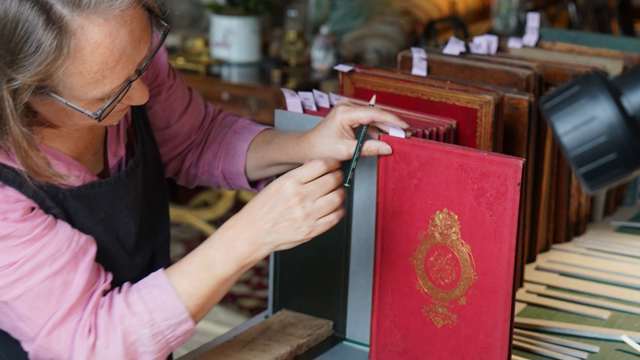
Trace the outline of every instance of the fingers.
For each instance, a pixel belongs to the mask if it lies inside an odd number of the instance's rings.
[[[315,180],[304,185],[308,188],[310,195],[317,199],[326,195],[330,193],[339,188],[341,188],[344,180],[343,175],[341,170],[337,170],[326,174]]]
[[[314,212],[317,219],[321,219],[343,207],[344,201],[345,201],[346,193],[342,186],[323,196],[316,201],[314,205]]]
[[[286,176],[291,177],[297,180],[301,183],[308,183],[317,179],[328,173],[333,172],[340,168],[341,164],[338,160],[329,159],[325,160],[314,160],[304,164],[296,169],[290,171]]]
[[[312,234],[312,237],[315,237],[327,231],[337,225],[345,215],[347,211],[342,208],[340,208],[335,211],[317,220],[315,224],[316,226],[314,234]]]
[[[369,140],[364,143],[362,150],[362,156],[366,156],[392,155],[392,150],[391,146],[384,142],[377,140]]]
[[[408,128],[409,125],[393,114],[379,109],[369,107],[343,105],[335,108],[335,112],[336,116],[341,118],[341,122],[351,127],[356,127],[360,125],[369,124],[380,127],[380,125],[393,126],[403,128]]]

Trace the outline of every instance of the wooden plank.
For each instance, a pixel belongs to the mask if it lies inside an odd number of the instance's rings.
[[[592,295],[605,297],[618,300],[627,301],[636,304],[640,304],[640,291],[622,288],[617,286],[595,283],[590,281],[577,279],[572,278],[552,273],[536,271],[534,263],[526,266],[525,275],[525,281],[545,285],[551,286],[562,289],[569,290]]]
[[[603,320],[607,320],[610,316],[611,312],[587,306],[564,301],[541,297],[535,294],[529,293],[524,289],[519,289],[516,294],[516,300],[533,305],[541,306],[557,310]]]
[[[525,309],[527,305],[524,303],[516,301],[515,304],[515,315],[519,314],[519,313]]]
[[[286,310],[282,310],[270,318],[250,328],[236,337],[211,349],[206,353],[202,355],[201,360],[279,360],[292,359],[331,336],[333,325],[331,321],[310,316]]]
[[[612,260],[598,259],[583,255],[564,252],[553,252],[551,251],[540,255],[537,258],[545,261],[564,264],[581,268],[593,270],[640,279],[640,264],[637,265],[617,262]]]
[[[577,242],[598,243],[600,244],[611,245],[626,247],[633,249],[635,251],[640,251],[640,243],[637,239],[619,238],[608,236],[606,237],[594,237],[580,238],[576,239]]]
[[[568,252],[582,255],[586,257],[598,259],[604,259],[614,261],[621,263],[631,264],[636,265],[640,265],[640,259],[612,254],[610,254],[577,246],[572,243],[565,243],[563,244],[557,244],[553,245],[550,253],[560,252],[564,253]]]
[[[513,354],[511,357],[511,360],[530,360],[528,359],[518,355]]]
[[[512,346],[516,349],[522,350],[530,352],[534,354],[542,355],[552,359],[559,360],[579,360],[578,358],[553,351],[529,344],[515,340],[512,342]]]
[[[630,257],[636,259],[640,259],[640,251],[636,251],[632,249],[626,248],[623,246],[619,246],[611,244],[604,244],[594,241],[587,240],[583,240],[579,241],[575,240],[574,243],[575,245],[589,249],[617,255]]]
[[[640,341],[640,332],[609,328],[582,325],[570,323],[539,319],[516,317],[514,321],[515,328],[532,330],[558,334],[569,335],[587,338],[603,340],[609,340],[622,342],[621,336],[626,334],[635,341]]]
[[[640,290],[640,279],[631,278],[623,275],[610,274],[596,270],[586,269],[568,265],[550,262],[542,260],[535,263],[537,269],[551,272],[563,275],[610,284],[638,289]]]
[[[514,340],[531,345],[556,352],[562,354],[572,356],[581,359],[588,359],[589,353],[582,351],[565,347],[559,345],[553,344],[538,340],[533,339],[523,336],[518,335],[514,335]]]
[[[520,329],[514,329],[514,334],[517,334],[521,336],[525,336],[534,339],[554,344],[576,349],[592,353],[597,353],[601,350],[599,346],[572,340],[568,340],[563,338],[558,337]]]
[[[629,313],[632,314],[640,315],[640,307],[628,305],[606,300],[568,293],[550,289],[543,285],[532,284],[530,283],[525,283],[524,288],[529,292],[547,297],[561,300],[565,300],[580,304],[594,306],[606,309]]]

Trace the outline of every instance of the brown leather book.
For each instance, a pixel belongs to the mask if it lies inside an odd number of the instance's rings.
[[[461,56],[451,56],[442,54],[435,50],[427,49],[428,59],[428,71],[430,75],[435,75],[440,77],[458,80],[464,80],[476,83],[483,83],[521,91],[533,94],[536,88],[537,76],[533,70],[520,67],[516,67],[508,65]],[[410,50],[406,50],[398,53],[397,65],[399,70],[405,73],[411,73],[412,65],[412,54]]]
[[[537,184],[534,192],[539,200],[534,222],[536,233],[534,237],[535,247],[534,253],[548,249],[552,243],[560,242],[569,237],[565,235],[568,231],[571,207],[587,206],[589,202],[580,189],[577,197],[571,196],[572,190],[571,184],[573,175],[570,171],[559,150],[545,121],[540,119],[538,129],[538,139],[537,143],[538,151],[536,176]],[[618,60],[597,58],[589,60],[583,56],[539,49],[527,49],[520,51],[509,49],[506,54],[500,54],[494,58],[502,63],[515,61],[520,67],[530,63],[536,65],[542,78],[542,94],[553,88],[587,72],[606,69],[617,71],[623,67],[622,62]],[[584,209],[579,212],[581,216],[588,217],[591,210]],[[578,222],[586,228],[587,218]]]
[[[529,68],[491,63],[489,56],[485,59],[472,59],[461,57],[443,55],[433,50],[427,50],[429,66],[429,78],[438,80],[449,81],[495,91],[501,94],[502,100],[502,118],[503,122],[502,153],[527,159],[522,187],[522,205],[520,213],[519,230],[518,259],[525,259],[528,255],[528,250],[532,232],[533,196],[535,153],[535,130],[537,126],[537,111],[534,111],[535,103],[535,91],[537,91],[539,80],[537,73]],[[411,74],[413,61],[411,51],[402,51],[398,56],[398,70],[406,74]],[[520,285],[522,280],[520,271],[516,271],[516,283]],[[517,269],[523,269],[524,261],[517,264]]]

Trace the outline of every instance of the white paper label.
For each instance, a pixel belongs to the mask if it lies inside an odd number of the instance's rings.
[[[316,103],[319,107],[326,108],[330,108],[331,106],[329,95],[321,91],[314,89],[313,91],[313,95]]]
[[[405,138],[406,136],[405,132],[403,129],[395,127],[390,127],[389,130],[389,135],[395,137],[401,138]]]
[[[536,29],[536,31],[526,32],[522,39],[522,43],[524,46],[531,47],[535,47],[539,39],[539,34]]]
[[[299,90],[298,94],[301,100],[304,109],[308,111],[317,111],[317,107],[315,101],[314,96],[312,92],[300,91]]]
[[[412,70],[411,74],[418,76],[426,77],[428,73],[428,69],[427,54],[425,50],[421,48],[413,47],[411,48],[412,56]]]
[[[498,49],[499,44],[499,40],[498,36],[490,34],[483,34],[485,35],[475,36],[472,41],[469,45],[471,53],[475,54],[492,55],[496,54]]]
[[[301,99],[295,91],[289,89],[281,88],[282,91],[285,97],[287,110],[293,112],[299,113],[303,113],[303,109]]]
[[[462,53],[466,52],[465,42],[459,39],[454,36],[452,36],[448,41],[443,51],[444,54],[457,56],[461,54]]]
[[[539,39],[540,17],[540,13],[536,12],[528,12],[527,15],[525,33],[522,39],[523,46],[535,47]]]
[[[507,46],[508,48],[513,49],[519,49],[523,47],[523,42],[521,38],[515,37],[509,37],[508,39]]]
[[[330,104],[333,106],[335,106],[341,101],[345,98],[341,96],[333,93],[330,93],[329,96],[330,100]]]
[[[347,73],[352,71],[353,69],[354,71],[354,67],[349,65],[343,64],[339,64],[335,66],[334,67],[333,69],[337,71]]]
[[[528,28],[535,28],[539,29],[541,23],[540,18],[541,20],[540,13],[538,12],[529,12],[527,13],[526,26]]]

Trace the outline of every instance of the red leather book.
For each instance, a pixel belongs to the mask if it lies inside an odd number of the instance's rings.
[[[523,159],[419,139],[402,139],[382,136],[393,147],[393,155],[379,158],[376,245],[370,358],[374,360],[420,359],[447,360],[505,360],[509,358],[514,287],[514,275],[520,190],[523,167]]]
[[[457,122],[457,144],[484,150],[496,150],[496,128],[500,126],[497,115],[497,108],[499,100],[499,95],[493,92],[480,90],[471,86],[467,86],[446,81],[441,81],[428,78],[420,78],[388,70],[363,68],[359,67],[350,72],[340,74],[341,91],[342,95],[367,101],[376,93],[378,103],[421,113],[451,118]]]
[[[415,137],[450,143],[454,143],[456,132],[456,121],[450,118],[409,111],[391,106],[377,105],[377,108],[394,114],[410,125],[409,129]],[[331,109],[319,107],[316,111],[304,110],[305,114],[325,117],[329,113]],[[346,98],[352,103],[363,106],[368,106],[367,102],[361,100],[350,98]]]

